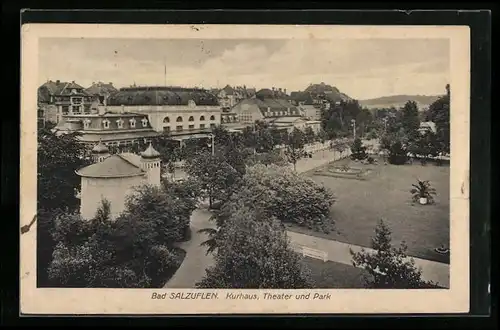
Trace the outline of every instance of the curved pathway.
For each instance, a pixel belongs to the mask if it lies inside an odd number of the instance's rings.
[[[200,244],[208,239],[208,236],[204,233],[199,233],[198,230],[205,228],[213,228],[215,227],[213,223],[209,221],[211,214],[207,209],[200,209],[195,210],[191,216],[191,238],[189,241],[178,244],[178,247],[186,251],[186,254],[182,264],[170,280],[166,283],[165,288],[194,288],[196,283],[202,279],[205,274],[205,269],[209,267],[213,264],[213,255],[206,255],[206,247],[200,246]]]

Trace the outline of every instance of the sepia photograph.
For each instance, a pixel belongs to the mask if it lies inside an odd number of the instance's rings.
[[[201,303],[200,313],[228,309],[266,312],[305,310],[307,304],[325,312],[346,308],[368,293],[387,301],[378,307],[393,310],[406,304],[408,311],[421,310],[432,304],[463,310],[468,302],[468,80],[468,30],[457,27],[412,27],[282,26],[138,26],[134,27],[93,25],[36,24],[23,31],[21,191],[31,191],[21,197],[21,305],[38,291],[39,303],[30,302],[30,311],[58,299],[57,305],[69,312],[69,302],[88,305],[80,310],[97,310],[104,294],[109,304],[100,313],[123,311],[115,292],[128,296],[126,303],[138,313],[156,313],[167,306],[164,314]]]

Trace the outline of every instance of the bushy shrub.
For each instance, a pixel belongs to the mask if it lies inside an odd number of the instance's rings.
[[[256,289],[260,288],[271,289],[290,289],[307,288],[311,286],[308,274],[304,272],[300,262],[300,256],[291,249],[286,232],[278,220],[274,218],[267,218],[267,215],[254,208],[243,207],[233,213],[231,221],[225,223],[221,228],[217,240],[218,249],[215,259],[215,265],[207,269],[205,277],[196,286],[200,288],[227,288]]]
[[[356,160],[363,160],[367,158],[366,147],[367,146],[363,146],[361,139],[357,138],[356,138],[351,146],[351,156],[350,154],[351,159]]]
[[[407,151],[404,147],[401,142],[397,141],[390,146],[388,160],[390,164],[399,165],[401,165],[406,164],[407,160],[408,160]]]
[[[302,176],[289,169],[274,165],[267,166],[257,165],[248,170],[243,179],[244,183],[243,188],[230,199],[239,203],[245,203],[252,204],[270,216],[275,217],[284,223],[288,222],[319,231],[328,232],[332,230],[333,226],[333,222],[330,217],[330,208],[335,201],[333,193],[326,188],[317,184],[312,180]]]

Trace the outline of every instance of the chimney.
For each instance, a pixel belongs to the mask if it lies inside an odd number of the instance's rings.
[[[278,89],[280,93],[282,92],[282,88],[280,88]]]
[[[287,91],[285,87],[284,92],[284,94],[286,94],[286,90]]]
[[[111,82],[108,83],[110,84],[108,85],[113,86],[113,83]]]
[[[74,84],[75,82],[73,79],[72,83]]]
[[[56,85],[59,85],[60,84],[60,80],[56,80]]]

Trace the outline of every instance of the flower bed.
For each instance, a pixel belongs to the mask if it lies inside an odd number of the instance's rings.
[[[330,166],[325,168],[319,169],[314,172],[314,175],[335,177],[352,179],[365,180],[365,176],[372,170],[370,169],[366,169],[349,167],[345,166]]]

